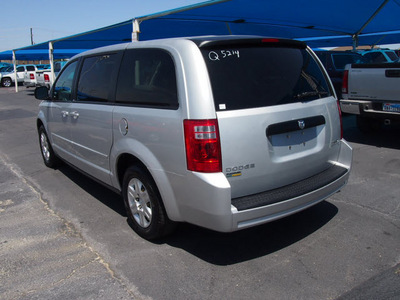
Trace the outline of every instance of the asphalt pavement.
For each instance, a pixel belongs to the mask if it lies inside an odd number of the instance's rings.
[[[54,170],[45,167],[41,159],[35,125],[38,102],[33,96],[33,90],[21,87],[20,92],[15,93],[13,88],[0,88],[0,299],[347,299],[400,299],[400,127],[387,127],[378,135],[362,135],[355,126],[354,116],[344,116],[345,137],[354,149],[353,169],[348,185],[340,192],[319,204],[299,214],[258,227],[229,234],[223,234],[182,223],[175,234],[155,243],[142,240],[130,228],[119,196],[67,166]]]

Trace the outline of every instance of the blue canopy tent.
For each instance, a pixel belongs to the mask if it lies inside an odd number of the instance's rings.
[[[162,15],[153,15],[136,18],[140,23],[141,34],[139,39],[143,40],[175,36],[214,34],[247,34],[298,39],[306,41],[313,47],[328,47],[349,46],[385,44],[400,43],[400,0],[354,0],[350,1],[336,0],[312,0],[304,1],[282,0],[228,0],[226,1],[218,1],[213,5]]]
[[[49,60],[49,49],[26,49],[24,50],[18,50],[18,60]],[[88,50],[86,49],[54,49],[54,59],[66,59],[71,57],[79,53]],[[12,60],[13,56],[13,51],[9,50],[8,51],[0,52],[0,60]]]
[[[309,0],[305,1],[289,0],[211,0],[194,5],[154,14],[135,18],[103,28],[19,49],[13,50],[15,56],[19,58],[23,51],[31,51],[32,57],[39,56],[34,50],[48,52],[51,60],[58,56],[57,51],[62,50],[73,52],[84,49],[90,49],[107,45],[138,40],[149,40],[159,38],[186,36],[235,34],[240,35],[257,35],[288,38],[304,40],[312,47],[323,47],[368,45],[400,43],[400,0]]]

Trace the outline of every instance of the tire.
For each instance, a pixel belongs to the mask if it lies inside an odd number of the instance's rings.
[[[41,126],[40,126],[38,131],[39,137],[39,143],[42,156],[44,163],[47,167],[55,169],[60,163],[60,159],[56,156],[53,150],[43,125]]]
[[[1,81],[1,85],[4,87],[9,87],[12,85],[12,81],[11,78],[5,77],[7,78],[3,78]]]
[[[140,168],[136,166],[131,166],[126,170],[123,180],[123,189],[122,193],[130,225],[135,232],[142,237],[148,240],[152,240],[160,238],[169,234],[175,229],[175,222],[170,221],[167,215],[157,188],[151,176]]]

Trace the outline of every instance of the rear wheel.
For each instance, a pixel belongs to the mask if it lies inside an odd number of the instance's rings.
[[[39,137],[39,143],[42,156],[44,162],[47,167],[51,168],[55,168],[59,165],[60,161],[58,157],[55,155],[50,143],[48,139],[48,137],[43,125],[40,127],[38,131]]]
[[[123,197],[130,224],[134,231],[142,237],[148,240],[156,239],[171,233],[175,227],[175,223],[170,220],[167,215],[156,186],[150,175],[137,166],[130,166],[125,173],[123,181]]]
[[[12,81],[11,78],[10,78],[6,77],[8,78],[3,78],[1,82],[1,85],[4,87],[10,87],[12,85]]]

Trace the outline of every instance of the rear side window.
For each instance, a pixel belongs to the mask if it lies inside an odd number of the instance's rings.
[[[130,49],[125,52],[120,69],[116,95],[116,102],[138,106],[171,109],[178,109],[178,103],[175,66],[171,55],[167,52],[160,49]]]
[[[398,58],[397,56],[394,52],[388,51],[386,53],[388,56],[392,61],[396,61]]]
[[[35,67],[33,66],[28,66],[26,67],[27,71],[35,71]]]
[[[114,81],[112,80],[117,74],[119,63],[119,56],[116,54],[105,54],[103,55],[93,56],[84,59],[78,83],[77,96],[77,101],[85,101],[104,102],[109,100],[112,96],[114,88]]]
[[[232,110],[263,107],[306,101],[310,101],[332,95],[331,91],[324,74],[315,60],[305,49],[282,47],[251,47],[243,46],[235,47],[229,46],[229,48],[202,49],[202,53],[209,71],[214,98],[216,110]]]
[[[378,52],[372,52],[370,53],[364,54],[363,56],[367,58],[371,63],[382,63],[387,62],[386,58],[385,57],[382,53]]]

